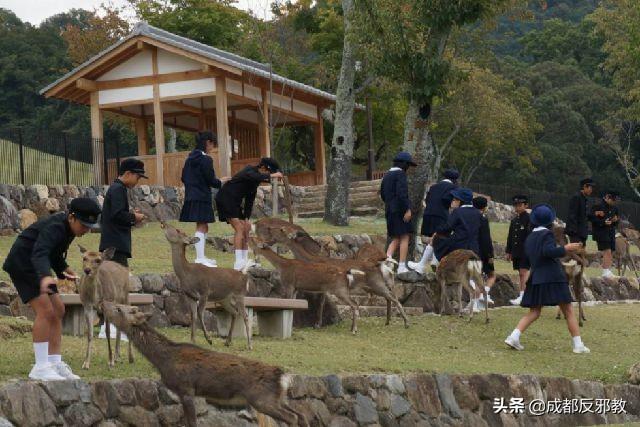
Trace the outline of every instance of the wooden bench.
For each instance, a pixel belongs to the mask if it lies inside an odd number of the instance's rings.
[[[63,334],[75,336],[83,336],[85,333],[85,326],[86,322],[84,316],[84,310],[80,300],[79,294],[59,294],[65,306],[65,314],[62,327],[63,331]],[[153,295],[149,294],[129,293],[129,305],[148,305],[153,304]]]
[[[307,300],[299,299],[288,299],[257,297],[244,297],[244,303],[250,320],[249,322],[250,334],[253,333],[252,322],[254,311],[256,314],[258,322],[259,335],[280,338],[290,338],[292,331],[294,310],[304,310],[308,309],[308,304]],[[218,325],[218,331],[221,336],[227,336],[229,331],[231,316],[225,311],[216,302],[208,302],[205,308],[215,310],[216,317]],[[237,318],[232,333],[234,337],[245,338],[245,328],[244,323],[241,318]]]

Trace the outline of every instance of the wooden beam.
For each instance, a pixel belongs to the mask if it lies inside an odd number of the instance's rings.
[[[319,120],[314,126],[314,137],[315,159],[315,165],[316,185],[326,184],[326,170],[325,159],[324,138],[323,121],[321,113],[322,111],[320,107],[317,107],[317,112]]]
[[[300,121],[304,121],[310,123],[317,123],[319,119],[296,112],[284,109],[274,105],[270,106],[274,111],[286,114]],[[233,99],[242,102],[257,106],[258,105],[258,101],[235,94],[229,92],[227,95],[229,99]]]
[[[137,140],[138,144],[138,155],[147,155],[149,147],[147,133],[147,123],[145,119],[139,118],[135,120]]]
[[[247,104],[242,104],[238,105],[228,106],[228,110],[230,111],[245,110],[250,110],[254,111],[258,110],[257,105]]]
[[[260,157],[270,157],[270,139],[269,116],[269,107],[267,93],[265,89],[261,89],[262,107],[258,109],[258,137],[259,153]]]
[[[100,109],[98,101],[98,92],[91,92],[91,105],[90,109],[91,123],[93,169],[94,175],[94,185],[101,185],[105,184],[104,173],[104,148],[103,121],[102,112]]]
[[[228,117],[227,102],[226,81],[224,77],[216,77],[216,120],[220,171],[220,175],[224,177],[231,175],[231,163],[229,141]]]
[[[95,81],[86,79],[87,78],[81,78],[77,80],[76,81],[76,88],[91,92],[96,91],[98,90],[98,86]]]
[[[191,112],[192,113],[198,115],[202,114],[203,112],[200,108],[180,102],[181,101],[162,101],[165,105],[180,108],[185,111]]]
[[[164,185],[164,155],[165,151],[164,130],[163,131],[164,122],[160,96],[159,83],[155,82],[153,85],[154,124],[156,152],[156,176],[157,182],[154,184],[162,186]],[[154,76],[158,74],[158,52],[157,48],[152,51],[152,67]]]
[[[155,83],[162,84],[183,81],[188,81],[214,77],[217,75],[211,71],[195,70],[184,71],[160,74],[156,76],[150,75],[110,80],[97,81],[93,81],[85,79],[79,79],[78,81],[83,80],[83,84],[88,84],[92,86],[82,87],[77,83],[78,87],[85,90],[107,90],[133,87],[151,85]]]

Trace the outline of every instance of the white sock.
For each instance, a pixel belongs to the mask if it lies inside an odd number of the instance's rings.
[[[407,267],[405,262],[401,262],[400,264],[399,262],[399,267],[397,268],[402,269],[406,269]]]
[[[520,332],[516,327],[511,334],[511,337],[517,340],[519,340],[521,334],[521,330]]]
[[[248,249],[243,249],[242,252],[242,259],[245,261],[249,260],[248,259]]]
[[[577,348],[583,346],[583,343],[580,336],[574,336],[573,338],[572,336],[573,346],[575,348]]]
[[[239,269],[244,265],[243,252],[242,250],[235,250],[235,258],[234,269],[238,270]]]
[[[199,238],[199,241],[195,243],[196,259],[201,259],[205,257],[205,246],[206,234],[198,231],[196,231],[194,235],[195,237]]]
[[[430,245],[426,245],[421,259],[419,262],[420,265],[425,266],[430,259],[431,261],[431,259],[433,255],[433,247],[429,244]]]
[[[51,363],[57,363],[62,362],[62,356],[59,354],[55,355],[57,354],[51,355],[53,354],[49,354],[48,357],[48,362]]]
[[[484,290],[485,290],[487,294],[489,294],[490,288],[489,286],[484,286]]]
[[[523,297],[524,293],[524,291],[520,291],[519,296],[521,299]]]
[[[43,366],[49,364],[48,357],[48,348],[49,342],[33,342],[33,346],[35,357],[35,364],[38,366]]]

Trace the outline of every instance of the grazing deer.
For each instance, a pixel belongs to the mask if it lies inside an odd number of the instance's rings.
[[[449,306],[449,302],[447,296],[447,285],[457,285],[458,289],[458,306],[459,316],[462,317],[462,288],[465,287],[469,294],[471,300],[468,306],[469,316],[469,321],[471,321],[473,314],[473,300],[479,288],[484,295],[484,300],[487,301],[487,293],[484,287],[484,281],[482,275],[482,264],[480,259],[473,251],[460,249],[451,252],[441,260],[436,270],[436,277],[437,281],[440,285],[441,299],[440,314],[444,314],[445,306]],[[488,305],[485,303],[485,322],[489,323],[488,310]],[[474,288],[470,282],[470,279],[476,283]]]
[[[293,224],[279,218],[271,217],[258,219],[253,226],[254,231],[259,240],[270,246],[279,243],[284,243],[285,235],[292,233],[296,233],[296,242],[302,245],[309,253],[316,254],[320,254],[322,250],[321,245],[317,242],[299,225]],[[283,229],[287,230],[284,236],[281,230]]]
[[[584,274],[584,270],[588,265],[585,248],[584,247],[578,251],[572,252],[568,252],[561,260],[567,279],[574,296],[578,303],[578,310],[579,326],[583,326],[583,323],[586,319],[582,305],[582,292],[585,279]],[[568,244],[568,239],[565,233],[565,228],[557,225],[553,225],[552,230],[556,244],[562,246]],[[561,310],[558,308],[556,319],[561,319]]]
[[[171,247],[173,268],[179,280],[181,289],[191,301],[191,341],[195,344],[195,333],[196,323],[199,318],[205,338],[209,344],[213,344],[204,322],[204,312],[208,301],[214,301],[220,304],[231,316],[230,328],[225,343],[226,347],[231,344],[233,327],[237,316],[242,316],[244,322],[248,348],[252,349],[248,315],[245,309],[244,301],[249,285],[247,273],[248,263],[242,272],[226,268],[213,268],[198,264],[188,262],[185,255],[186,246],[196,243],[200,238],[192,237],[166,223],[161,222],[161,226],[165,232],[165,236]]]
[[[103,309],[106,316],[120,329],[126,332],[130,340],[159,372],[164,385],[178,396],[183,406],[187,427],[196,427],[197,423],[194,397],[202,395],[209,403],[236,406],[245,406],[249,405],[258,411],[290,425],[308,426],[305,417],[290,407],[285,400],[290,377],[280,368],[230,354],[212,351],[187,343],[177,343],[170,340],[147,324],[148,315],[139,311],[136,307],[113,304],[105,301]]]
[[[362,261],[351,259],[341,259],[329,258],[324,256],[311,254],[305,250],[303,246],[295,241],[295,233],[290,233],[287,239],[281,239],[293,253],[296,259],[308,262],[319,263],[336,266],[346,269],[355,269],[364,272],[364,277],[354,277],[355,282],[351,289],[359,288],[369,293],[385,298],[387,305],[387,313],[385,325],[389,325],[391,317],[391,305],[395,305],[403,319],[405,327],[409,327],[408,319],[405,313],[402,305],[391,290],[394,283],[394,278],[393,265],[389,265],[389,261],[385,258],[381,261]],[[323,294],[320,304],[318,318],[322,320],[322,312],[324,305],[326,296]]]
[[[103,301],[113,302],[127,305],[129,301],[129,269],[111,260],[116,248],[108,248],[103,253],[86,250],[83,246],[78,245],[82,256],[83,274],[78,286],[79,295],[83,307],[86,324],[87,344],[85,359],[82,366],[83,369],[89,369],[91,360],[93,337],[93,325],[97,310]],[[109,361],[109,366],[113,367],[120,356],[121,332],[119,328],[116,335],[115,358],[112,352],[111,344],[110,323],[105,317],[105,324]],[[132,364],[134,360],[130,341],[128,347],[128,362]]]
[[[321,294],[330,293],[334,295],[341,301],[351,307],[352,313],[352,321],[351,332],[355,334],[357,330],[357,319],[359,315],[359,309],[357,303],[350,297],[350,290],[355,280],[354,276],[366,274],[364,272],[354,268],[346,268],[331,264],[311,262],[305,262],[300,260],[283,258],[267,247],[265,243],[250,238],[249,243],[255,254],[263,256],[279,271],[281,283],[288,288],[286,297],[293,298],[298,290]],[[321,325],[322,318],[318,318],[317,326]]]
[[[637,270],[634,259],[630,252],[630,247],[629,240],[621,233],[616,233],[615,244],[615,251],[613,255],[617,266],[618,276],[624,276],[627,268],[635,273],[636,278],[640,278],[638,276]]]
[[[366,243],[361,246],[356,254],[355,259],[363,261],[386,261],[387,257],[385,252],[377,246],[371,243]]]

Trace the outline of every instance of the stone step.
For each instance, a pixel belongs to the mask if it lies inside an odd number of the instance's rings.
[[[353,208],[349,211],[351,216],[370,216],[377,215],[382,210],[375,207],[366,206],[366,207]],[[320,210],[304,211],[296,210],[296,215],[300,218],[322,218],[324,215],[324,209]]]
[[[320,210],[324,209],[325,201],[324,199],[322,200],[312,200],[294,204],[294,209],[297,209],[301,211],[313,211]],[[381,209],[383,206],[382,202],[378,200],[373,200],[370,198],[353,198],[349,197],[349,202],[352,209],[366,206],[377,207]]]
[[[380,198],[378,189],[374,189],[368,190],[363,189],[361,190],[350,190],[350,196],[354,196],[376,198]],[[324,199],[326,196],[326,191],[317,191],[319,192],[308,193],[302,194],[293,198],[297,201],[320,199]]]
[[[386,317],[386,305],[384,306],[359,306],[360,317]],[[346,305],[337,305],[338,312],[343,319],[349,319],[351,316],[351,308]],[[422,315],[423,311],[421,307],[403,307],[406,314],[409,315]],[[398,312],[396,308],[392,306],[392,316],[398,316]]]

